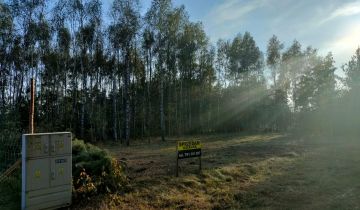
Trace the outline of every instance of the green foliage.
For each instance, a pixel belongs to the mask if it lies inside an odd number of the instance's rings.
[[[93,145],[84,143],[84,141],[80,140],[73,140],[73,179],[74,195],[75,199],[79,198],[84,198],[103,193],[114,193],[123,191],[126,188],[127,180],[125,173],[125,165],[120,163],[120,162],[110,156],[108,152]]]
[[[255,71],[259,71],[261,67],[261,53],[255,42],[255,41],[248,31],[243,36],[239,35],[235,37],[230,47],[229,53],[230,63],[229,74],[231,79],[233,79],[237,84],[241,80],[246,80],[248,75]]]
[[[130,138],[146,138],[152,136],[178,135],[198,133],[225,132],[235,132],[243,130],[283,130],[295,126],[309,115],[329,111],[328,105],[338,99],[359,100],[359,72],[360,49],[343,68],[347,78],[336,78],[334,62],[331,54],[324,56],[319,55],[317,49],[310,47],[305,48],[296,40],[284,50],[282,42],[274,34],[270,39],[265,52],[261,52],[255,40],[249,32],[241,32],[231,40],[218,40],[216,48],[212,45],[201,22],[192,22],[184,6],[176,7],[172,0],[153,0],[145,13],[141,11],[142,1],[114,0],[110,9],[111,21],[103,21],[101,0],[77,1],[58,1],[48,5],[45,1],[5,1],[0,3],[0,93],[0,116],[9,110],[17,114],[16,119],[20,125],[9,129],[26,131],[28,126],[29,90],[28,82],[31,77],[36,77],[36,104],[35,123],[37,132],[68,130],[83,139],[93,142],[111,140],[129,143]],[[339,86],[343,94],[339,97]],[[350,107],[357,107],[355,102]]]
[[[277,85],[277,80],[281,58],[281,51],[283,48],[284,47],[283,44],[281,44],[280,40],[278,40],[277,36],[273,35],[270,39],[267,46],[267,55],[266,62],[269,67],[271,71],[271,73],[273,85],[276,89]]]
[[[354,54],[351,59],[343,68],[343,69],[347,76],[345,81],[348,88],[355,90],[353,91],[358,91],[360,88],[360,47],[359,47]]]
[[[113,158],[104,150],[91,144],[87,144],[80,140],[73,140],[73,196],[75,200],[85,198],[89,198],[95,195],[107,193],[121,193],[127,189],[128,180],[125,173],[125,164]],[[19,169],[13,173],[13,175],[0,182],[0,209],[20,209],[21,191],[21,170]]]

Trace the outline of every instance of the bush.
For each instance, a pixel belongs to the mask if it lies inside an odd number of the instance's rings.
[[[120,162],[114,158],[112,158],[108,152],[95,146],[90,144],[86,144],[81,140],[74,140],[72,149],[73,157],[73,192],[74,198],[88,198],[94,195],[105,193],[109,193],[120,192],[126,189],[127,179],[125,175],[125,166]]]

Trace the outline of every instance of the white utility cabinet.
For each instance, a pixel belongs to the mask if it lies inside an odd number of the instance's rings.
[[[54,209],[67,206],[71,204],[72,186],[72,136],[70,132],[59,132],[55,133],[46,133],[24,134],[22,137],[22,190],[21,207],[23,210],[42,209]]]

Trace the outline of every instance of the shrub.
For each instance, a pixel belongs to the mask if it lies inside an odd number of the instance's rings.
[[[105,193],[110,193],[119,192],[125,190],[127,183],[127,179],[125,175],[125,166],[114,158],[112,158],[108,152],[93,145],[84,143],[82,140],[74,140],[72,149],[73,157],[73,182],[74,198],[88,198],[94,195]]]

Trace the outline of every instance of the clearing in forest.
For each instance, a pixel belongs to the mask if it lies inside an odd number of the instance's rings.
[[[250,208],[269,209],[345,209],[360,208],[360,184],[354,180],[360,172],[359,166],[360,158],[357,151],[360,151],[360,144],[355,141],[340,141],[312,137],[304,138],[296,138],[290,135],[280,134],[244,134],[242,135],[222,135],[190,137],[178,139],[174,138],[168,139],[165,143],[155,139],[151,144],[138,142],[130,147],[124,147],[117,145],[102,145],[114,155],[127,162],[128,170],[132,185],[132,190],[124,195],[111,195],[97,198],[81,209],[101,208],[106,209],[229,209],[246,209]],[[200,175],[197,170],[198,164],[197,158],[182,160],[180,164],[180,175],[177,179],[174,174],[176,155],[175,151],[176,140],[189,140],[198,139],[203,142],[203,170]]]

